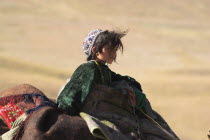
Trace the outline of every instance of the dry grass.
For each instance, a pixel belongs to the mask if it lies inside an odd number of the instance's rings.
[[[0,91],[23,83],[29,83],[40,89],[49,96],[55,98],[61,86],[80,63],[85,62],[85,57],[82,51],[82,41],[86,34],[91,30],[96,28],[111,29],[118,27],[122,29],[130,29],[129,33],[123,40],[125,47],[125,51],[122,57],[119,53],[118,58],[118,64],[110,66],[114,71],[134,77],[140,81],[147,96],[156,110],[162,114],[181,139],[186,140],[195,140],[206,139],[210,124],[209,95],[209,83],[210,73],[209,58],[210,31],[209,8],[210,4],[208,0],[182,0],[184,1],[149,0],[145,1],[141,0],[122,1],[118,0],[114,1],[108,0],[104,1],[92,0],[94,1],[70,0],[72,1],[62,0],[58,1],[52,0],[39,1],[31,0],[8,1],[2,0],[0,6],[0,80]]]

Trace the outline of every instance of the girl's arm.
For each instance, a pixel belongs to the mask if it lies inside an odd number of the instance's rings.
[[[112,82],[113,81],[119,81],[123,80],[127,81],[130,85],[135,87],[138,88],[142,93],[142,89],[140,83],[138,82],[133,78],[129,76],[123,76],[119,74],[114,73],[116,72],[111,71]]]
[[[85,64],[80,65],[75,71],[72,76],[70,81],[65,85],[64,89],[63,89],[58,97],[57,101],[59,108],[63,109],[65,111],[69,114],[74,116],[79,114],[80,110],[81,110],[82,104],[84,100],[88,94],[95,83],[95,68],[93,64],[89,63],[85,63]]]

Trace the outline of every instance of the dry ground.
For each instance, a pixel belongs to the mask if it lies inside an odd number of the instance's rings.
[[[207,0],[177,0],[132,0],[128,1],[122,0],[108,0],[104,1],[100,0],[87,1],[77,0],[47,0],[43,1],[33,0],[0,0],[0,91],[24,83],[29,83],[40,89],[50,97],[56,98],[57,94],[61,87],[79,64],[85,62],[85,57],[82,51],[82,42],[87,33],[91,30],[96,28],[109,29],[130,29],[129,33],[123,40],[125,47],[124,55],[118,54],[118,64],[114,64],[110,66],[112,70],[125,75],[129,75],[135,78],[142,84],[144,91],[155,109],[160,112],[181,139],[186,140],[202,140],[207,139],[207,134],[210,128],[210,93],[210,68],[209,64],[210,60],[210,21],[209,17],[210,9],[210,2]]]

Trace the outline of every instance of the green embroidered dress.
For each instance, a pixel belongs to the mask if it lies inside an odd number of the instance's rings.
[[[143,97],[145,98],[145,96],[142,92],[141,85],[134,79],[128,76],[122,76],[113,72],[109,69],[107,65],[94,61],[89,61],[85,63],[80,65],[75,71],[72,76],[70,81],[66,84],[64,88],[61,92],[57,99],[58,106],[69,114],[72,115],[79,115],[83,103],[88,94],[89,94],[96,84],[101,84],[109,86],[112,82],[117,81],[125,80],[126,81],[132,86],[136,87],[140,91],[137,93],[140,93],[144,95]],[[137,101],[138,103],[138,98]]]

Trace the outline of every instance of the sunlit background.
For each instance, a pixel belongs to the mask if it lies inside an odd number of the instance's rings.
[[[80,64],[85,62],[86,57],[82,49],[82,42],[89,31],[97,28],[110,30],[117,29],[125,30],[129,29],[128,35],[122,39],[125,47],[123,55],[119,52],[117,62],[109,67],[114,71],[123,75],[128,75],[133,77],[140,82],[144,90],[154,109],[158,111],[166,120],[179,137],[183,140],[203,140],[207,139],[207,134],[210,128],[210,39],[210,0],[94,0],[90,1],[76,0],[0,0],[0,91],[25,83],[31,84],[44,92],[49,97],[56,98],[60,89],[65,83],[72,73]]]

